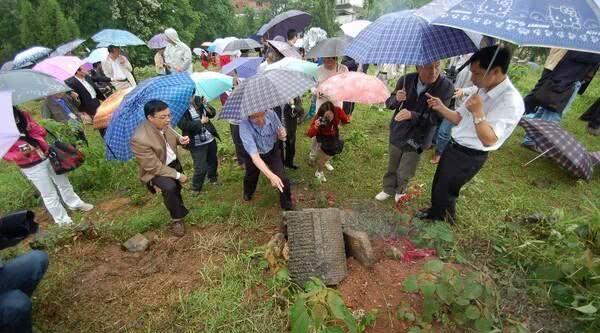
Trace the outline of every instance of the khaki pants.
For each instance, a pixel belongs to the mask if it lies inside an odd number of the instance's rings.
[[[405,193],[408,184],[415,174],[420,158],[420,154],[410,148],[399,148],[391,144],[389,146],[389,158],[387,171],[383,178],[383,191],[390,195]]]

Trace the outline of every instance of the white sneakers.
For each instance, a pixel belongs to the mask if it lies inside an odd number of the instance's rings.
[[[383,191],[382,191],[376,195],[375,198],[376,200],[380,201],[384,201],[390,198],[392,196]],[[408,194],[403,193],[401,194],[395,194],[394,198],[395,200],[396,203]]]
[[[316,171],[315,173],[315,177],[320,181],[318,182],[326,182],[326,178],[323,172]]]
[[[83,202],[78,205],[78,206],[71,208],[71,210],[77,210],[85,212],[88,212],[95,208],[94,207],[93,205],[88,203]]]
[[[329,171],[333,171],[334,169],[335,168],[331,165],[330,161],[327,161],[324,165],[327,170]]]
[[[375,199],[379,201],[384,201],[388,199],[391,196],[383,191],[382,191],[376,195],[375,198]]]

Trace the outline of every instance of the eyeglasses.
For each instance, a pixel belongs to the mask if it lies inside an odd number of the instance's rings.
[[[169,115],[165,115],[156,117],[156,116],[152,118],[163,120],[170,119],[171,117],[170,113]]]

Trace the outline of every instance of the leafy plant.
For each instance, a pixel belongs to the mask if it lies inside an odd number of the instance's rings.
[[[290,314],[292,333],[341,333],[345,332],[356,333],[362,332],[368,325],[374,323],[374,314],[362,316],[361,322],[357,320],[346,306],[340,294],[336,290],[326,287],[318,278],[313,278],[305,284],[305,291],[298,294],[294,303],[290,309]]]
[[[454,234],[451,228],[445,223],[437,223],[433,224],[415,220],[413,225],[421,231],[413,238],[414,243],[419,247],[435,248],[439,257],[445,257],[452,251],[450,251],[454,246]]]
[[[427,262],[424,267],[425,272],[407,277],[402,284],[404,292],[419,293],[424,297],[422,313],[418,314],[404,304],[398,311],[398,316],[415,324],[415,332],[428,331],[434,321],[440,321],[447,326],[454,326],[462,331],[474,329],[479,332],[489,332],[492,328],[495,318],[494,306],[497,296],[496,290],[491,280],[479,272],[463,273],[451,264],[446,264],[436,259]]]

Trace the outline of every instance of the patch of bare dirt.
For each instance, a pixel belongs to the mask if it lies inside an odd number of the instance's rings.
[[[401,302],[409,303],[417,312],[421,307],[422,299],[418,295],[402,292],[402,281],[408,276],[420,273],[423,269],[423,265],[428,259],[408,263],[386,257],[384,253],[385,245],[382,239],[372,239],[372,246],[378,260],[371,269],[367,269],[352,258],[348,259],[348,275],[338,287],[348,307],[354,311],[361,309],[367,311],[378,310],[377,319],[374,325],[366,330],[367,333],[377,333],[404,332],[411,328],[409,324],[396,318],[396,312]]]

